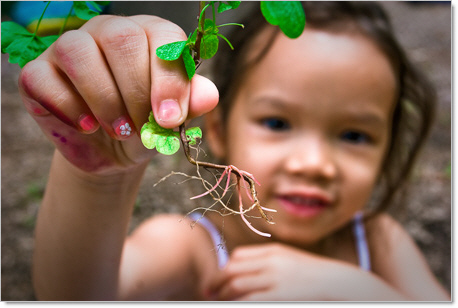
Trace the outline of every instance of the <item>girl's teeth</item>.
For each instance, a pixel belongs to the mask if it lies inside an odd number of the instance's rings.
[[[317,199],[313,198],[307,198],[295,197],[291,197],[290,200],[291,202],[302,205],[313,206],[319,206],[321,205],[321,201]]]

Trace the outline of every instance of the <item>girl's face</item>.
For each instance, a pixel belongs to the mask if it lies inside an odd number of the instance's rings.
[[[235,98],[229,115],[224,138],[212,145],[228,163],[253,174],[262,185],[257,187],[259,199],[263,206],[278,210],[272,214],[274,225],[269,225],[261,219],[250,219],[254,226],[263,231],[271,233],[273,238],[298,245],[309,245],[315,243],[347,223],[357,211],[362,209],[368,201],[379,174],[390,140],[390,130],[396,92],[395,76],[387,58],[369,39],[357,34],[334,34],[308,28],[300,38],[293,40],[279,34],[267,55],[247,75]],[[250,206],[249,200],[244,198],[245,209]]]

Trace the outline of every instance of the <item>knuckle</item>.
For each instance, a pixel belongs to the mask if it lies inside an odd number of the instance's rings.
[[[164,44],[168,42],[172,42],[182,40],[187,40],[187,35],[181,27],[174,23],[159,17],[155,17],[148,20],[145,24],[145,28],[147,32],[149,37],[153,37],[163,42],[160,44]]]
[[[100,38],[100,43],[104,46],[111,48],[129,49],[138,45],[139,42],[146,43],[146,36],[143,30],[139,25],[127,18],[119,17],[115,17],[105,21],[103,29]]]
[[[231,294],[238,294],[243,291],[243,287],[241,281],[238,279],[234,279],[229,283],[228,287],[228,291],[229,290]]]
[[[37,85],[41,84],[43,79],[45,76],[43,68],[49,66],[49,62],[42,60],[35,60],[31,61],[24,66],[19,75],[18,84],[19,88],[23,89],[26,94],[32,97],[35,96],[35,89]]]
[[[236,259],[240,258],[243,254],[244,249],[242,248],[244,247],[236,247],[233,251],[231,255],[231,259]]]
[[[73,30],[65,33],[55,42],[54,49],[54,53],[56,57],[60,60],[68,61],[73,59],[73,60],[81,58],[81,56],[87,53],[89,49],[93,46],[93,40],[89,33],[83,31],[77,30]]]
[[[89,23],[95,24],[99,23],[111,17],[110,15],[97,15],[93,17],[82,27],[86,27]]]

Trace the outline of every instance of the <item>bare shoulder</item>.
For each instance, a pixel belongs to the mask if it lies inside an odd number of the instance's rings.
[[[200,281],[203,276],[207,276],[209,271],[216,270],[216,260],[212,250],[212,243],[205,230],[195,224],[189,219],[177,214],[161,214],[153,217],[142,223],[126,240],[123,256],[121,278],[121,289],[126,291],[123,298],[131,298],[148,300],[165,299],[169,300],[192,299],[197,297],[203,286],[196,285],[195,281]]]
[[[403,240],[410,238],[408,234],[401,224],[388,214],[382,213],[371,218],[367,220],[366,225],[368,239],[371,244],[375,244],[376,243],[375,247],[370,248],[376,248],[382,246],[379,244],[393,244],[398,241]]]
[[[371,255],[372,271],[390,284],[416,300],[449,300],[448,295],[439,283],[430,269],[428,264],[425,258],[413,239],[398,221],[386,214],[380,214],[368,220],[366,224],[368,241]]]
[[[385,274],[402,262],[411,255],[422,257],[420,250],[417,247],[414,241],[402,225],[389,215],[387,214],[381,214],[369,219],[366,224],[367,235],[373,266],[373,270],[381,274]]]

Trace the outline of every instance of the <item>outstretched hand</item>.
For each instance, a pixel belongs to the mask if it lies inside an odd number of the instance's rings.
[[[140,164],[150,159],[155,151],[144,149],[139,136],[140,129],[147,119],[152,109],[158,123],[165,128],[175,128],[186,120],[203,114],[214,108],[218,100],[218,93],[213,83],[204,77],[197,75],[189,82],[180,59],[170,62],[163,61],[155,55],[156,48],[164,44],[187,39],[185,33],[177,25],[157,17],[144,15],[129,17],[120,17],[103,15],[92,19],[79,29],[65,33],[39,57],[24,67],[19,78],[20,93],[26,108],[47,136],[67,160],[78,168],[90,173],[99,174],[118,172]]]

